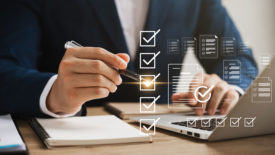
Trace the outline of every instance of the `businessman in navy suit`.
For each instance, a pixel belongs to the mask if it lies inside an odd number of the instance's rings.
[[[84,103],[91,105],[101,104],[110,101],[138,101],[140,94],[138,85],[124,84],[124,82],[133,82],[129,79],[120,76],[113,67],[120,69],[128,68],[137,72],[154,74],[161,73],[158,81],[167,81],[167,63],[181,63],[184,57],[168,55],[166,51],[166,41],[170,38],[193,37],[198,38],[200,34],[215,34],[219,37],[235,37],[237,41],[242,42],[241,37],[234,24],[220,0],[97,0],[57,0],[10,0],[3,1],[0,7],[0,93],[0,113],[11,113],[21,115],[44,117],[64,117],[76,115],[85,115],[85,108]],[[219,55],[219,58],[214,60],[198,59],[208,73],[199,76],[204,78],[202,85],[216,85],[212,91],[212,99],[201,109],[194,111],[200,116],[206,111],[212,116],[219,107],[222,114],[226,113],[236,104],[239,97],[252,81],[253,77],[249,76],[244,72],[241,73],[242,83],[234,84],[222,80],[223,66],[223,60],[231,58]],[[139,51],[146,52],[161,52],[157,59],[157,68],[148,72],[139,70]],[[138,47],[139,30],[157,30],[161,29],[156,40],[156,47],[150,48]],[[253,69],[258,72],[250,49],[245,53],[237,57],[242,63],[242,70]],[[160,85],[155,92],[151,92],[146,95],[162,95],[158,102],[167,103],[167,85]],[[86,47],[64,50],[64,43],[72,39]],[[185,98],[193,98],[192,94],[178,93],[172,96],[173,101]],[[194,102],[190,106],[201,106],[200,103]]]

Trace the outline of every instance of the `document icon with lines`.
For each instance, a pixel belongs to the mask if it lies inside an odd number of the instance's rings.
[[[199,57],[201,59],[217,59],[218,57],[218,37],[215,35],[200,35],[200,39],[199,42],[200,40]]]
[[[252,89],[252,102],[255,103],[271,103],[272,101],[272,79],[268,77],[259,77],[253,82]]]
[[[241,62],[238,60],[224,60],[223,63],[223,80],[224,80],[231,84],[234,83],[232,84],[236,83],[240,83],[241,81]]]
[[[167,42],[167,54],[170,55],[175,55],[180,54],[180,40],[178,39],[168,39]]]
[[[200,65],[196,64],[183,64],[185,65],[179,64],[168,64],[168,108],[179,108],[184,107],[186,103],[187,104],[196,100],[194,99],[180,99],[177,101],[171,101],[171,95],[178,92],[189,92],[193,93],[195,90],[199,85],[199,83],[202,83],[203,79],[202,77],[195,78],[196,73],[203,73],[203,69],[198,66]],[[183,69],[184,67],[184,71],[180,71]]]
[[[236,56],[236,41],[234,37],[226,37],[222,38],[221,43],[222,41],[221,45],[222,53],[223,56]]]

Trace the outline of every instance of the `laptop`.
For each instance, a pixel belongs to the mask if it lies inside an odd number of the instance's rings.
[[[137,117],[129,118],[132,120],[140,122],[142,118],[142,124],[149,125],[154,125],[158,128],[161,128],[167,130],[199,139],[210,141],[214,141],[254,136],[262,135],[271,134],[275,133],[275,103],[272,99],[275,94],[275,92],[271,90],[274,86],[274,81],[272,84],[272,80],[275,80],[275,72],[272,72],[271,68],[275,68],[275,60],[274,58],[268,68],[267,66],[262,73],[254,80],[245,93],[239,100],[233,109],[226,115],[201,116],[197,116],[193,113],[180,113],[160,115],[156,115]]]

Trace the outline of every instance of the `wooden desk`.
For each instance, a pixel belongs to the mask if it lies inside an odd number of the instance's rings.
[[[93,146],[73,147],[67,147],[59,148],[52,150],[46,149],[40,140],[33,131],[25,120],[17,120],[17,123],[29,150],[30,154],[33,155],[62,154],[67,155],[106,154],[125,154],[129,155],[140,154],[146,155],[144,154],[168,154],[172,155],[177,154],[228,154],[232,155],[239,154],[275,154],[275,135],[262,136],[258,137],[248,138],[218,142],[207,142],[196,140],[186,136],[163,130],[157,128],[157,134],[153,138],[154,143],[144,143],[126,144],[104,145]],[[88,115],[102,115],[109,114],[101,107],[94,108],[88,108]],[[138,124],[130,123],[132,125],[138,128]]]

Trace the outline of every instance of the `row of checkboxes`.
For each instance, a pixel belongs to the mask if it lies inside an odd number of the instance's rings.
[[[162,52],[158,51],[157,53],[143,53],[141,52],[139,56],[140,56],[139,62],[140,64],[140,69],[155,69],[156,67],[156,61],[157,57]],[[140,75],[140,82],[139,80],[140,87],[140,91],[155,91],[156,89],[156,81],[160,75],[160,73],[156,75]],[[140,100],[140,113],[155,113],[156,111],[156,103],[157,101],[160,97],[160,95],[156,97],[140,97],[139,102]],[[156,37],[157,35],[160,31],[160,29],[156,31],[140,31],[140,47],[155,47],[156,45]],[[140,132],[141,134],[145,133],[151,135],[155,135],[156,133],[156,123],[161,119],[159,118],[155,119],[141,119],[140,122]],[[146,124],[151,124],[149,125],[144,125]]]
[[[256,117],[246,117],[242,120],[244,120],[244,127],[254,127],[254,124]],[[241,117],[234,117],[230,118],[230,127],[239,127],[240,123],[240,120],[243,118]],[[229,119],[226,117],[222,118],[216,118],[216,123],[216,127],[225,127],[225,123],[226,119]],[[211,120],[213,119],[203,119],[201,122],[201,127],[210,127],[211,125]],[[195,127],[197,126],[196,121],[197,123],[197,119],[188,119],[187,122],[187,127]]]

